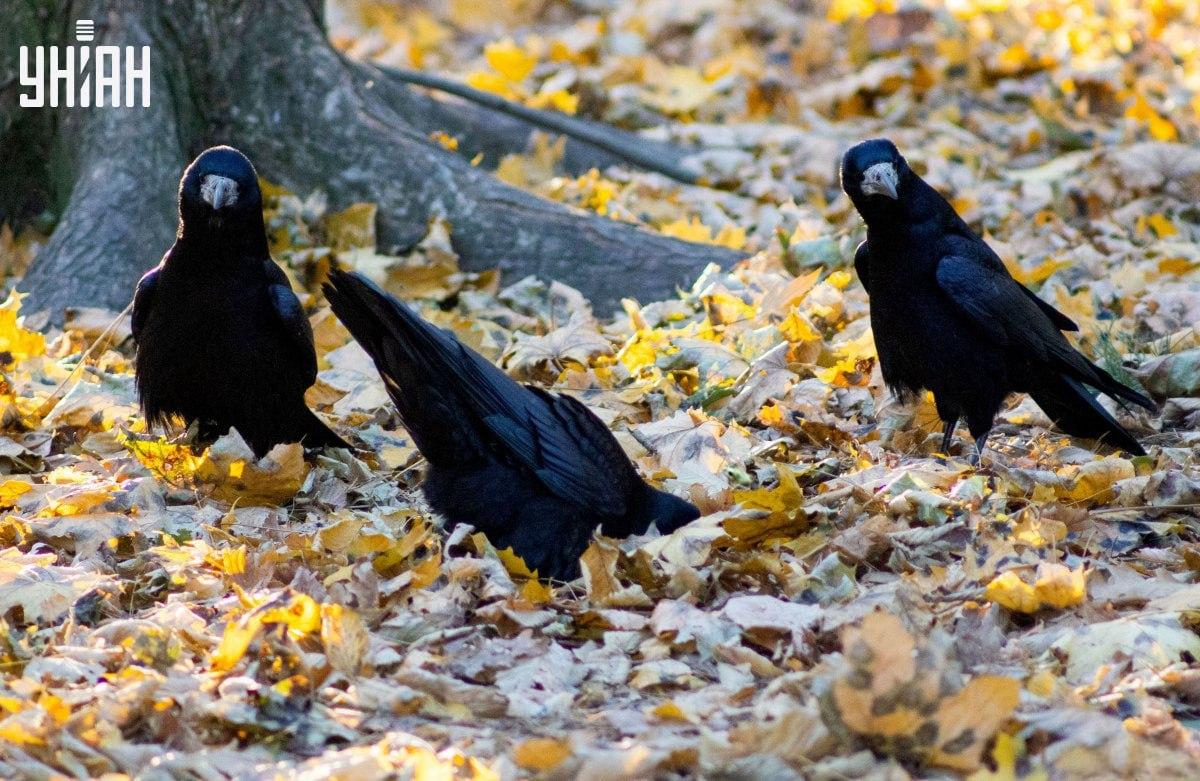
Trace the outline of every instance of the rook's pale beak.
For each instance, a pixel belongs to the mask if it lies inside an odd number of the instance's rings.
[[[206,202],[216,211],[233,205],[237,202],[238,194],[238,185],[234,180],[218,175],[206,175],[202,181],[200,190],[202,199]]]
[[[898,189],[899,177],[894,165],[889,162],[882,162],[871,166],[864,171],[861,189],[864,195],[879,194],[894,200],[898,198]]]

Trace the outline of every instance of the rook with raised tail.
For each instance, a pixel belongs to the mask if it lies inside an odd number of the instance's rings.
[[[605,424],[576,399],[519,384],[445,330],[433,326],[406,305],[358,274],[334,269],[324,289],[333,310],[374,361],[407,430],[430,466],[422,490],[431,507],[453,525],[465,522],[484,532],[496,548],[512,548],[540,577],[567,580],[579,575],[579,558],[598,526],[605,535],[621,537],[645,532],[651,523],[666,533],[700,517],[694,505],[645,484]]]

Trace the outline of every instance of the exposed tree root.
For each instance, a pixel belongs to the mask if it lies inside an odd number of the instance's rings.
[[[382,72],[407,84],[427,87],[463,98],[471,103],[489,110],[485,113],[494,120],[496,112],[514,117],[531,126],[565,135],[571,140],[590,147],[611,157],[613,163],[629,163],[645,170],[658,172],[683,183],[694,184],[699,183],[699,174],[696,168],[687,164],[685,151],[671,145],[647,139],[621,129],[554,111],[540,110],[507,100],[500,96],[479,90],[437,74],[396,68],[382,68]]]

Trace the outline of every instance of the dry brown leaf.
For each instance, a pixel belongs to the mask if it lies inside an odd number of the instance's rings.
[[[199,482],[210,487],[215,498],[231,504],[272,506],[288,501],[297,493],[308,473],[309,467],[305,461],[303,447],[298,443],[276,445],[259,460],[238,433],[234,432],[220,438],[207,450],[196,469],[195,476]]]

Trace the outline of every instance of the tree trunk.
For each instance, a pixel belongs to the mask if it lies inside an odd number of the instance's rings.
[[[510,281],[529,273],[574,284],[605,314],[625,295],[651,299],[668,296],[710,262],[727,265],[740,256],[723,248],[677,241],[627,224],[555,204],[505,184],[427,138],[437,128],[461,138],[463,154],[482,152],[489,161],[525,147],[539,114],[520,108],[521,117],[470,102],[439,100],[411,86],[401,74],[346,60],[329,45],[314,0],[204,0],[152,3],[123,0],[60,1],[52,6],[28,0],[0,41],[0,150],[33,156],[32,174],[20,180],[26,191],[44,189],[62,218],[21,285],[31,294],[30,311],[49,309],[56,320],[65,305],[82,304],[124,308],[138,276],[156,262],[173,237],[176,182],[186,162],[207,145],[227,142],[247,152],[263,176],[301,194],[324,189],[334,209],[359,200],[378,203],[380,245],[401,250],[420,240],[435,215],[450,220],[454,245],[466,270],[500,267]],[[16,109],[16,54],[19,44],[72,43],[71,28],[77,18],[97,20],[97,43],[152,46],[152,99],[150,108]],[[631,159],[683,178],[687,175],[683,151],[581,120],[571,120],[578,137],[568,144],[568,163],[574,166],[606,165]],[[41,132],[55,140],[48,148],[25,149],[17,143]],[[11,195],[0,199],[0,215],[22,208]]]
[[[152,70],[151,105],[147,108],[61,108],[51,113],[54,142],[49,154],[50,188],[60,218],[47,244],[43,247],[21,285],[33,294],[27,311],[51,308],[56,319],[66,305],[89,305],[123,310],[140,275],[157,261],[173,240],[179,175],[187,161],[181,143],[181,115],[171,98],[171,79],[180,77],[172,63],[159,61]],[[93,18],[98,27],[97,41],[155,47],[161,35],[154,18],[130,13],[116,4],[97,2],[93,8],[83,9],[78,18]],[[67,30],[74,20],[64,20],[56,29]],[[105,30],[120,29],[120,34],[106,34]],[[69,36],[56,42],[69,45]],[[115,6],[107,15],[102,8]]]

